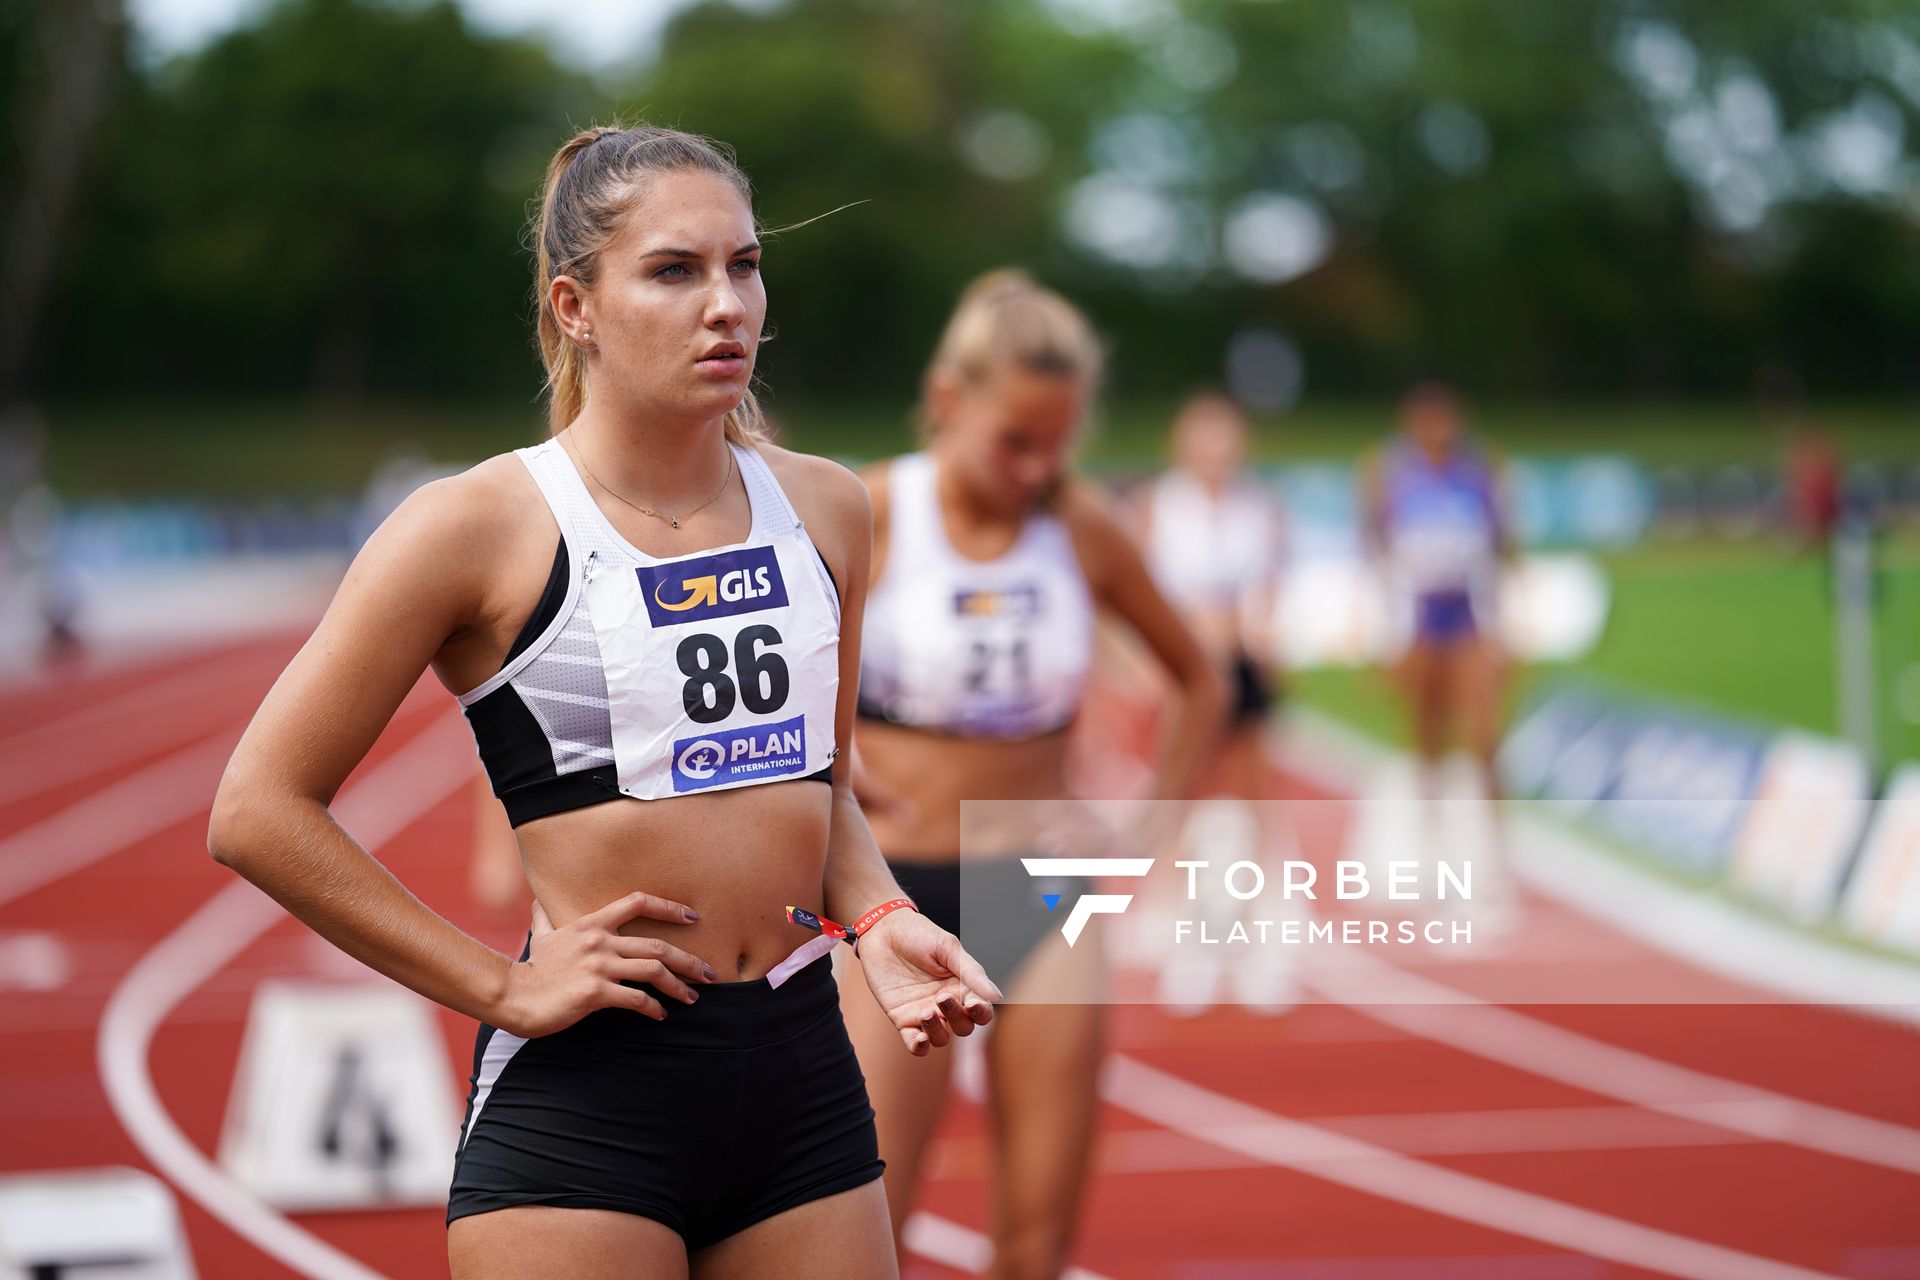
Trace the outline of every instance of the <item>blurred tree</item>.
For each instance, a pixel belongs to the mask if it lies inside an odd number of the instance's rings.
[[[601,100],[583,77],[561,71],[539,44],[478,36],[449,2],[407,9],[347,0],[295,0],[185,60],[158,68],[122,97],[108,126],[103,180],[79,250],[71,256],[50,377],[56,386],[85,392],[120,387],[271,394],[305,387],[322,398],[353,399],[369,392],[435,395],[529,390],[537,369],[525,324],[529,283],[518,230],[556,133],[568,118],[590,116]]]
[[[546,156],[570,125],[624,111],[728,140],[756,180],[762,222],[772,229],[861,203],[770,240],[766,269],[777,333],[762,368],[777,399],[907,405],[948,306],[967,277],[998,263],[1023,263],[1085,303],[1115,343],[1117,393],[1164,392],[1219,376],[1229,340],[1252,326],[1289,336],[1317,390],[1380,392],[1413,369],[1439,369],[1488,392],[1743,393],[1761,363],[1796,366],[1814,392],[1881,392],[1918,385],[1920,11],[1893,0],[1562,0],[1357,0],[1326,6],[1247,0],[754,0],[706,0],[676,16],[649,65],[616,91],[559,67],[536,44],[475,34],[449,3],[286,0],[255,26],[136,77],[113,108],[98,189],[64,264],[48,388],[531,396],[539,378],[527,336],[526,263],[517,232]]]
[[[87,3],[29,3],[10,6],[0,18],[0,117],[12,123],[0,152],[0,232],[5,232],[0,260],[0,414],[20,397],[41,307],[52,281],[55,252],[68,223],[95,127],[113,92],[123,17],[119,0],[91,0]]]
[[[668,28],[661,57],[625,97],[654,120],[706,133],[732,144],[757,185],[758,217],[775,230],[857,202],[853,207],[770,240],[765,263],[776,342],[767,348],[762,370],[776,396],[866,400],[906,409],[945,312],[968,277],[993,266],[1020,261],[1044,272],[1059,262],[1052,207],[1086,146],[1088,111],[1125,71],[1132,54],[1116,42],[1073,38],[1025,3],[950,4],[943,0],[820,0],[755,13],[712,2],[685,12]]]

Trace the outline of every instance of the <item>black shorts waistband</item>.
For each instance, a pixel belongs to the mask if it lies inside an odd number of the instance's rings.
[[[763,978],[750,981],[689,985],[699,998],[691,1006],[646,984],[626,983],[656,996],[667,1014],[662,1022],[626,1009],[604,1009],[588,1016],[606,1025],[595,1029],[630,1039],[636,1048],[678,1048],[702,1050],[739,1050],[776,1043],[808,1031],[838,1007],[838,989],[830,959],[823,957],[803,967],[776,989]]]

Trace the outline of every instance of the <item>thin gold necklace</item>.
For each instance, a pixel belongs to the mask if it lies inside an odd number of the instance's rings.
[[[646,516],[668,522],[675,529],[681,528],[682,519],[689,519],[721,497],[730,485],[734,468],[734,461],[731,445],[727,451],[727,474],[720,489],[705,501],[680,516],[672,516],[634,502],[610,487],[596,475],[586,461],[583,449],[576,444],[573,453],[586,473],[598,486],[624,504]]]

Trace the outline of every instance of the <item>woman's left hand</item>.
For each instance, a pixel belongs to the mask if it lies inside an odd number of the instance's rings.
[[[994,1002],[1005,998],[980,965],[964,949],[957,938],[914,910],[895,910],[874,924],[860,939],[857,952],[866,980],[880,1005],[901,1035],[904,1045],[916,1056],[924,1056],[933,1048],[946,1046],[953,1035],[965,1036],[992,1020]]]

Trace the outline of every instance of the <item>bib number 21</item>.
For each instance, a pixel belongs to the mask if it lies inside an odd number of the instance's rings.
[[[690,720],[708,725],[726,719],[734,710],[736,699],[754,714],[769,714],[786,704],[791,680],[785,660],[772,649],[783,641],[779,631],[771,625],[759,624],[742,628],[734,637],[731,654],[734,675],[728,675],[729,648],[720,637],[706,632],[685,636],[676,650],[677,665],[687,679],[683,687],[683,705]]]

